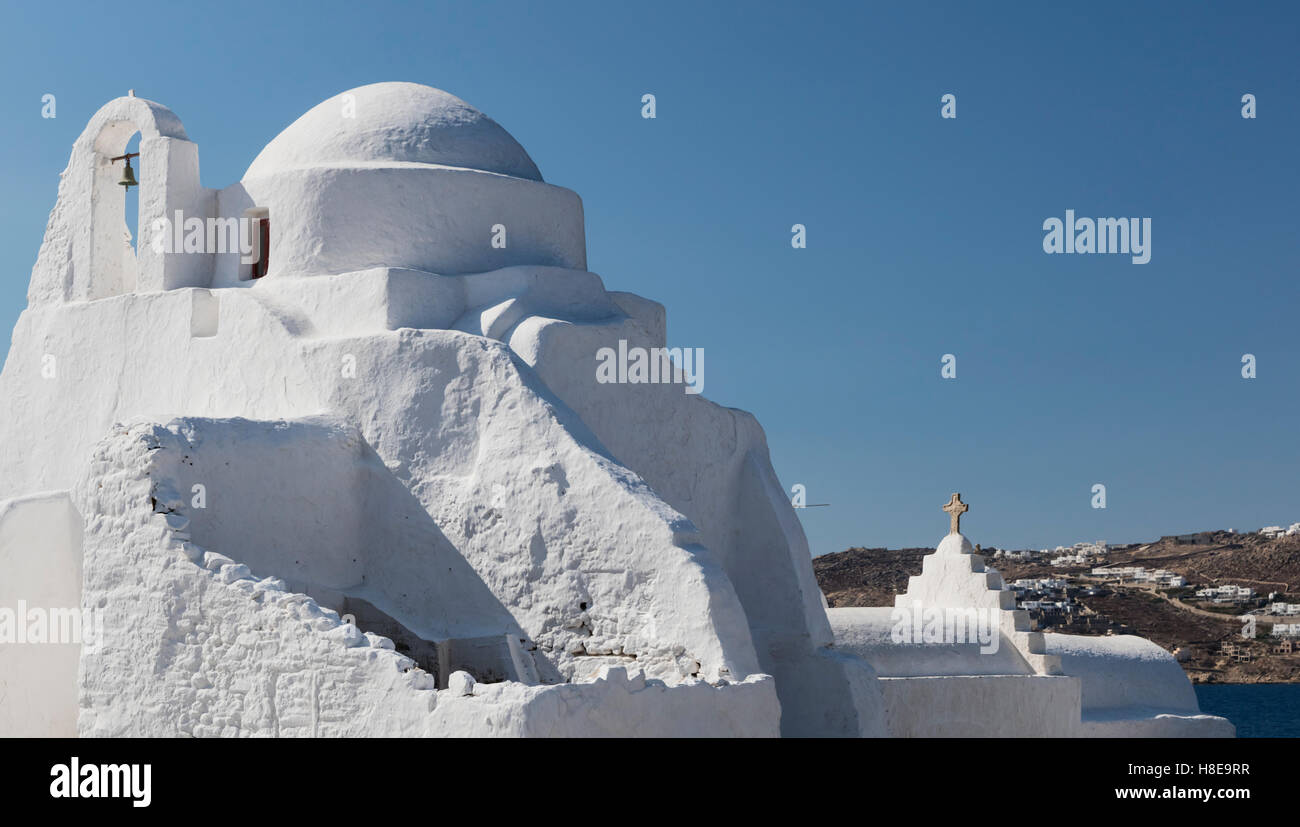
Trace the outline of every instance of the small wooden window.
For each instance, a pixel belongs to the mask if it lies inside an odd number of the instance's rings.
[[[241,239],[241,250],[239,280],[259,279],[268,275],[270,259],[270,233],[269,210],[264,207],[252,207],[244,211],[240,229]],[[245,248],[250,252],[244,253]]]
[[[251,266],[250,278],[257,279],[265,276],[269,266],[270,238],[270,232],[269,215],[253,219],[253,230],[257,245],[256,250],[256,257]]]

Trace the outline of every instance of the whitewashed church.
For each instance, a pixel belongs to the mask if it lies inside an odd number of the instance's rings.
[[[1232,736],[1229,721],[1200,713],[1191,685],[1171,655],[1143,638],[1039,634],[960,531],[961,500],[950,500],[951,529],[894,607],[828,610],[814,578],[808,546],[755,418],[672,384],[597,381],[601,348],[665,348],[665,308],[633,294],[610,291],[586,266],[583,203],[574,192],[545,182],[531,157],[499,124],[451,94],[413,83],[381,83],[348,91],[309,110],[261,151],[240,181],[220,190],[200,186],[198,148],[169,108],[133,95],[107,102],[73,145],[0,381],[0,736]],[[126,232],[124,191],[138,172],[138,244]]]

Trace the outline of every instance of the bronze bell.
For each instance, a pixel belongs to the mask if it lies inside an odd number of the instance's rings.
[[[125,167],[123,171],[122,176],[118,183],[129,191],[129,187],[138,186],[138,182],[135,177],[129,158],[125,158]]]

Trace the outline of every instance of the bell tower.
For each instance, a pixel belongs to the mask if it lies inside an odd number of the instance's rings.
[[[130,94],[108,102],[92,117],[75,144],[63,175],[28,292],[30,305],[101,299],[135,291],[151,291],[209,284],[212,266],[210,256],[158,253],[150,243],[152,229],[161,218],[174,222],[177,209],[186,217],[207,217],[213,197],[199,185],[198,146],[189,140],[178,117],[163,105]],[[139,158],[138,252],[131,247],[125,219],[125,186],[127,144],[136,132],[140,133]]]

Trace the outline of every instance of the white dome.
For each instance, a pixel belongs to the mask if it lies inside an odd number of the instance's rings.
[[[357,87],[318,104],[285,129],[262,150],[245,173],[244,180],[295,168],[374,162],[405,162],[460,167],[491,172],[541,182],[541,173],[521,145],[501,126],[462,99],[436,88],[408,82],[387,82]]]

